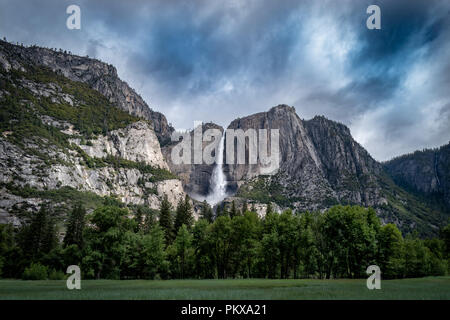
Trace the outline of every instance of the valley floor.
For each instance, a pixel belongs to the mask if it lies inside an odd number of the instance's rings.
[[[40,281],[0,280],[0,300],[15,299],[122,299],[148,299],[152,300],[187,299],[237,299],[241,300],[258,299],[381,299],[433,299],[450,300],[450,277],[429,277],[424,278],[393,280],[381,280],[381,290],[368,290],[366,286],[366,279],[314,280],[307,279],[291,280],[246,279],[226,280],[172,280],[162,281],[140,280],[81,280],[81,290],[67,290],[65,281]]]

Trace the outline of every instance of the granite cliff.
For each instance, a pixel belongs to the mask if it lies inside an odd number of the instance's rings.
[[[446,207],[450,209],[450,143],[439,148],[433,149],[427,149],[398,157],[384,163],[385,168],[397,183],[408,190],[431,200],[439,202]]]
[[[11,44],[0,40],[0,63],[7,72],[11,69],[20,70],[25,70],[25,65],[30,65],[46,67],[70,80],[85,83],[91,88],[97,91],[107,98],[111,104],[133,115],[149,120],[161,144],[170,141],[170,136],[174,129],[168,124],[166,117],[162,114],[151,109],[143,99],[125,82],[118,77],[116,68],[99,60],[86,57],[77,56],[62,50],[57,51],[51,49],[34,46],[26,47]]]
[[[329,120],[322,116],[317,116],[310,120],[303,120],[296,113],[295,108],[285,105],[279,105],[266,112],[259,113],[232,121],[228,128],[245,130],[252,129],[279,129],[280,169],[275,175],[260,175],[260,165],[246,165],[231,164],[226,166],[225,171],[230,185],[234,185],[237,190],[236,197],[260,203],[272,202],[281,208],[291,208],[301,212],[307,210],[322,210],[336,204],[355,204],[374,207],[384,222],[393,222],[406,232],[417,230],[423,234],[434,234],[448,217],[448,211],[426,203],[423,199],[409,192],[401,185],[391,178],[392,171],[386,170],[382,164],[373,159],[367,151],[352,138],[350,131],[344,124]],[[404,167],[399,172],[408,172]],[[442,156],[443,165],[446,158]],[[248,150],[248,140],[245,148]]]
[[[154,209],[158,209],[162,198],[165,193],[174,207],[185,195],[181,181],[169,171],[169,167],[162,154],[160,144],[172,131],[163,115],[149,109],[143,100],[124,82],[119,79],[114,68],[99,61],[42,48],[16,46],[0,41],[0,132],[0,222],[13,221],[19,223],[20,217],[15,213],[36,210],[42,202],[51,199],[56,207],[70,206],[71,201],[98,202],[104,197],[113,197],[124,204],[141,205]]]

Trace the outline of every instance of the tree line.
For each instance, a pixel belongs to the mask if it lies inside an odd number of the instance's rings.
[[[450,224],[440,230],[440,236],[432,239],[421,239],[413,233],[404,237],[394,224],[382,225],[374,210],[357,206],[335,206],[323,212],[307,212],[298,214],[288,210],[276,214],[269,205],[264,217],[260,217],[254,208],[248,208],[246,203],[239,209],[233,201],[230,208],[225,207],[214,212],[204,201],[199,219],[195,221],[189,198],[181,199],[176,208],[172,207],[165,195],[157,213],[139,208],[135,213],[114,203],[106,203],[88,214],[81,204],[74,207],[66,220],[66,233],[61,241],[57,238],[56,225],[50,206],[44,204],[30,220],[18,228],[8,225],[0,225],[0,276],[7,278],[39,279],[46,278],[54,279],[63,278],[67,266],[74,264],[80,266],[83,279],[149,279],[270,278],[365,278],[367,266],[375,264],[380,267],[383,278],[401,278],[449,274]]]

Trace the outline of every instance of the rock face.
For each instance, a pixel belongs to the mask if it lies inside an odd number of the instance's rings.
[[[421,151],[417,151],[411,154],[404,155],[384,163],[385,168],[398,184],[414,192],[417,192],[427,197],[432,196],[443,201],[449,209],[450,207],[450,143],[437,149],[430,149]]]
[[[181,181],[177,179],[155,180],[152,174],[135,168],[117,168],[110,165],[98,168],[89,168],[83,162],[83,158],[78,154],[72,151],[68,153],[63,150],[53,148],[46,150],[53,158],[62,160],[65,164],[56,164],[48,167],[41,159],[12,144],[5,139],[0,138],[0,184],[5,185],[12,185],[16,188],[34,188],[38,190],[55,190],[65,187],[71,187],[79,191],[89,191],[101,196],[115,196],[124,203],[145,205],[153,209],[158,209],[163,195],[166,194],[174,207],[185,195]],[[80,138],[70,139],[95,160],[111,156],[147,164],[157,168],[168,168],[167,163],[163,159],[156,136],[153,131],[146,123],[138,122],[130,125],[126,128],[110,132],[108,136],[100,136],[96,139],[90,140],[90,146],[80,144]],[[13,197],[5,188],[1,191],[0,210],[0,220],[9,217],[8,212],[13,207],[29,201],[20,197]],[[32,144],[27,148],[34,148]],[[35,201],[36,205],[41,201]]]
[[[292,199],[296,208],[308,210],[322,208],[324,203],[343,202],[357,203],[368,206],[381,204],[387,201],[380,196],[378,187],[371,187],[372,183],[376,180],[375,175],[379,174],[381,167],[351,136],[349,129],[343,125],[329,120],[323,117],[316,117],[308,121],[300,119],[293,108],[285,105],[279,105],[266,112],[260,113],[243,118],[235,120],[228,127],[232,129],[279,129],[280,168],[278,173],[270,179],[272,183],[279,184],[284,196]],[[240,187],[245,182],[259,175],[260,165],[236,165],[227,165],[226,171],[230,181]]]
[[[134,205],[143,205],[157,210],[165,193],[173,207],[186,196],[181,181],[171,174],[161,151],[160,142],[168,137],[172,131],[163,115],[149,109],[142,98],[117,77],[115,68],[99,61],[36,47],[26,48],[0,41],[0,99],[2,122],[0,128],[0,223],[11,221],[18,223],[19,217],[12,214],[19,209],[35,211],[45,199],[53,199],[57,207],[75,199],[57,196],[67,191],[89,201],[94,197],[113,196],[124,203]],[[79,86],[79,81],[88,85]]]
[[[184,189],[188,194],[195,198],[201,198],[206,196],[210,190],[210,180],[215,164],[207,164],[204,162],[201,164],[194,164],[193,143],[192,143],[190,164],[175,164],[172,160],[171,154],[174,147],[177,143],[176,142],[165,145],[162,150],[162,151],[171,171],[179,177],[183,183]],[[209,129],[217,129],[223,132],[223,128],[213,123],[207,123],[202,125],[202,133]],[[205,146],[209,145],[213,142],[205,142],[202,143],[202,150],[204,150]],[[194,129],[190,133],[191,141],[193,141],[194,135]],[[213,151],[212,155],[214,155]]]
[[[0,64],[4,69],[8,70],[12,68],[18,70],[26,70],[28,64],[47,67],[71,80],[85,83],[105,96],[113,104],[125,111],[131,114],[151,121],[156,134],[162,144],[167,143],[170,139],[171,132],[174,130],[168,123],[164,115],[149,108],[146,102],[125,82],[119,78],[115,67],[95,59],[73,55],[62,51],[56,51],[39,47],[25,47],[13,45],[0,40]]]
[[[322,210],[337,204],[355,204],[374,207],[383,222],[397,224],[405,233],[415,230],[424,235],[434,233],[448,219],[449,213],[424,203],[421,199],[406,191],[401,184],[395,183],[389,175],[395,176],[393,163],[388,164],[392,170],[387,170],[370,156],[367,151],[352,138],[350,131],[345,125],[329,120],[322,116],[317,116],[310,120],[302,120],[296,113],[294,108],[286,105],[280,105],[267,111],[232,121],[228,128],[245,130],[252,129],[279,129],[279,141],[280,165],[278,172],[273,175],[262,175],[260,163],[255,165],[243,164],[227,164],[224,169],[230,185],[237,189],[236,197],[254,201],[258,204],[272,202],[278,205],[280,209],[291,208],[301,212],[307,210]],[[426,190],[435,188],[439,179],[442,190],[448,190],[448,177],[443,173],[448,165],[448,156],[440,152],[436,161],[438,174],[434,174],[432,157],[428,159],[428,168],[422,164],[411,164],[409,159],[405,164],[398,164],[398,175],[406,174],[405,179],[415,183],[417,171],[423,170],[423,183],[416,187]],[[248,152],[248,141],[246,141],[246,152]],[[246,154],[246,164],[250,155]]]
[[[90,157],[99,158],[103,158],[109,155],[136,162],[142,162],[160,168],[169,169],[169,168],[163,157],[158,140],[153,130],[144,121],[140,121],[131,124],[125,128],[116,130],[109,132],[108,136],[100,136],[96,139],[90,141],[89,145],[80,145],[80,148],[84,150]],[[71,139],[74,143],[80,144],[80,139]]]

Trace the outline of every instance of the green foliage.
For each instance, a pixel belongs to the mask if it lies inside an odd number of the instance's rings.
[[[93,226],[87,235],[88,246],[87,254],[83,260],[88,276],[99,278],[104,277],[114,279],[120,279],[120,267],[125,255],[126,249],[125,239],[129,236],[128,233],[134,229],[133,221],[127,218],[129,211],[126,209],[110,206],[104,206],[96,209],[89,218],[89,221]]]
[[[247,199],[246,201],[245,199],[243,204],[241,213],[244,214],[248,211],[250,210],[248,210],[248,206]]]
[[[179,232],[178,231],[183,224],[189,228],[190,229],[192,225],[193,221],[193,214],[191,205],[189,201],[190,201],[188,196],[186,195],[185,199],[180,199],[180,200],[177,206],[175,219],[174,226],[175,232]]]
[[[82,204],[83,207],[89,209],[93,209],[102,205],[106,201],[114,201],[110,198],[106,197],[102,197],[92,192],[86,191],[79,191],[71,187],[67,186],[58,189],[44,190],[39,190],[33,187],[26,186],[22,187],[18,187],[12,184],[4,184],[3,186],[7,188],[10,193],[25,198],[38,198],[50,201],[51,203],[60,205],[60,211],[66,212],[78,204]],[[115,200],[115,206],[121,201]]]
[[[172,253],[172,264],[174,267],[175,274],[177,278],[183,279],[187,276],[193,274],[194,251],[192,245],[192,236],[185,224],[183,224],[179,229],[175,240],[172,246],[168,251]]]
[[[15,244],[14,239],[14,231],[12,225],[8,224],[3,224],[5,225],[0,225],[0,276],[1,278],[3,272],[3,268],[7,262],[7,259],[14,249]]]
[[[166,258],[165,246],[165,237],[164,230],[157,223],[150,231],[150,233],[144,237],[144,248],[143,252],[144,270],[144,276],[150,279],[154,279],[158,278],[162,274],[166,273],[168,266],[168,262]]]
[[[268,202],[267,204],[266,211],[266,215],[269,214],[270,214],[274,211],[273,210],[271,202]]]
[[[235,201],[233,199],[230,212],[230,217],[233,218],[237,216],[238,215],[238,211],[236,207]]]
[[[276,181],[276,176],[272,179],[266,176],[259,176],[248,183],[242,186],[238,189],[237,196],[263,203],[268,203],[272,201],[282,206],[289,206],[293,202],[297,201],[298,199],[294,197],[288,198],[282,194],[282,187]]]
[[[394,278],[402,276],[402,254],[403,238],[400,232],[397,227],[393,224],[387,224],[381,228],[378,237],[379,248],[378,257],[379,265],[381,270],[383,270],[383,277],[388,278]]]
[[[232,231],[231,226],[231,218],[227,215],[223,215],[216,218],[215,222],[211,226],[209,231],[210,233],[209,238],[211,250],[211,256],[213,261],[215,261],[217,273],[219,278],[225,278],[229,276],[230,265],[230,257],[232,250],[232,246],[230,240]]]
[[[388,204],[377,206],[376,209],[382,213],[382,218],[388,215],[397,217],[403,222],[401,228],[402,233],[405,234],[415,231],[422,237],[437,236],[437,231],[431,226],[441,226],[445,225],[448,219],[448,211],[443,211],[439,204],[434,205],[422,197],[407,192],[394,183],[392,179],[385,174],[382,174],[379,179],[384,197],[388,200]]]
[[[139,205],[137,205],[134,211],[135,215],[134,214],[134,219],[136,223],[135,232],[140,232],[144,234],[148,234],[151,228],[156,224],[157,220],[157,216],[159,213],[157,210],[151,209],[145,206]]]
[[[172,207],[170,203],[166,194],[165,193],[161,202],[159,219],[159,223],[164,231],[167,245],[168,244],[173,240],[173,228],[174,230],[173,222],[172,213],[171,211]]]
[[[33,215],[29,223],[23,226],[20,231],[20,235],[21,247],[26,257],[33,261],[37,259],[41,259],[44,255],[49,253],[56,245],[57,243],[54,218],[52,217],[47,204],[43,204],[38,212]]]
[[[46,280],[48,277],[48,268],[38,263],[31,263],[31,265],[24,270],[22,277],[23,280]]]
[[[173,231],[171,207],[165,196],[160,211],[160,219],[145,223],[147,213],[155,214],[144,207],[133,208],[134,214],[127,208],[114,205],[110,200],[93,211],[84,225],[84,210],[79,206],[74,207],[69,218],[65,242],[60,244],[49,241],[54,233],[52,208],[44,206],[26,225],[16,231],[10,226],[0,226],[0,251],[2,259],[4,277],[22,277],[28,279],[64,279],[62,271],[70,264],[80,265],[85,279],[99,278],[114,279],[234,278],[329,278],[366,278],[365,269],[372,264],[380,266],[384,279],[445,275],[448,271],[448,228],[443,228],[440,238],[420,240],[415,233],[404,238],[393,223],[382,226],[373,209],[368,209],[357,206],[335,206],[322,213],[318,212],[295,214],[289,209],[280,214],[269,211],[262,220],[255,212],[247,211],[242,215],[220,215],[212,222],[202,218],[189,227],[182,223],[176,234],[167,240],[165,230]],[[183,207],[189,198],[182,200]]]
[[[352,278],[364,276],[366,267],[375,262],[376,246],[377,225],[373,225],[371,219],[372,214],[371,209],[367,209],[357,206],[349,207],[335,206],[326,212],[322,231],[325,237],[326,245],[324,248],[328,261],[327,279],[333,275],[336,277],[348,277]]]
[[[252,212],[245,212],[244,215],[239,215],[232,219],[231,224],[232,233],[230,241],[231,241],[234,253],[231,258],[232,262],[232,266],[231,271],[233,276],[237,276],[241,275],[248,278],[256,276],[255,268],[258,261],[258,254],[260,247],[259,239],[261,230],[261,223],[256,213]]]
[[[403,222],[401,226],[402,233],[406,234],[414,230],[418,231],[421,237],[437,236],[436,229],[432,226],[442,226],[446,224],[448,217],[448,208],[439,201],[435,201],[435,198],[430,200],[431,195],[426,197],[420,194],[407,192],[400,186],[395,183],[386,173],[382,172],[377,178],[383,195],[389,203],[376,206],[377,212],[381,212],[381,217],[386,218],[394,216]],[[242,198],[268,204],[272,202],[283,207],[292,207],[292,204],[299,201],[305,201],[305,199],[285,195],[286,188],[281,186],[278,182],[278,175],[269,177],[265,176],[259,176],[242,185],[238,190],[237,195]],[[366,179],[368,177],[362,176],[357,179],[354,176],[350,175],[345,177],[344,181],[345,189],[358,189],[362,179]],[[329,208],[336,205],[343,204],[354,204],[350,201],[346,200],[338,200],[332,197],[327,197],[320,204],[322,208]],[[295,186],[291,186],[288,188],[295,188]]]
[[[86,211],[79,202],[74,208],[68,218],[67,225],[66,234],[64,240],[64,246],[72,245],[76,245],[81,248],[83,245],[83,236],[85,225],[85,219]]]
[[[95,158],[91,157],[84,151],[79,147],[75,145],[72,145],[72,148],[76,150],[83,160],[84,164],[90,168],[95,168],[112,167],[117,169],[121,168],[130,169],[135,169],[139,170],[143,174],[149,174],[151,175],[149,179],[150,182],[156,182],[160,181],[173,179],[177,179],[177,177],[167,169],[152,166],[142,162],[137,162],[124,159],[110,155],[103,158]],[[142,185],[144,181],[140,181]]]
[[[193,236],[192,243],[194,250],[194,269],[196,272],[196,276],[200,278],[213,278],[215,275],[214,269],[215,267],[214,262],[214,258],[211,254],[210,230],[211,222],[205,219],[199,219],[195,224],[193,228]]]
[[[448,225],[441,229],[440,235],[444,243],[444,254],[447,259],[449,259],[450,257],[450,224],[446,224]]]
[[[49,139],[55,145],[67,147],[67,137],[54,128],[42,124],[39,115],[46,115],[62,121],[66,121],[74,125],[77,130],[86,138],[99,134],[105,134],[109,131],[125,127],[129,124],[135,122],[139,119],[114,106],[101,94],[84,83],[70,80],[63,76],[58,75],[47,68],[29,65],[26,72],[12,70],[7,74],[2,74],[5,79],[6,90],[11,94],[3,96],[1,118],[1,131],[12,129],[11,141],[21,144],[24,138],[33,139],[37,137]],[[23,88],[20,83],[24,78],[42,84],[55,84],[61,88],[62,93],[72,95],[75,101],[74,105],[65,102],[56,102],[51,97],[37,96],[27,89]],[[14,127],[9,126],[14,122]]]
[[[65,280],[66,278],[66,273],[65,275],[62,271],[58,271],[53,269],[49,271],[48,278],[50,280]]]
[[[211,206],[204,200],[202,204],[201,213],[200,212],[200,217],[204,219],[210,223],[212,223],[214,219],[214,215]]]

